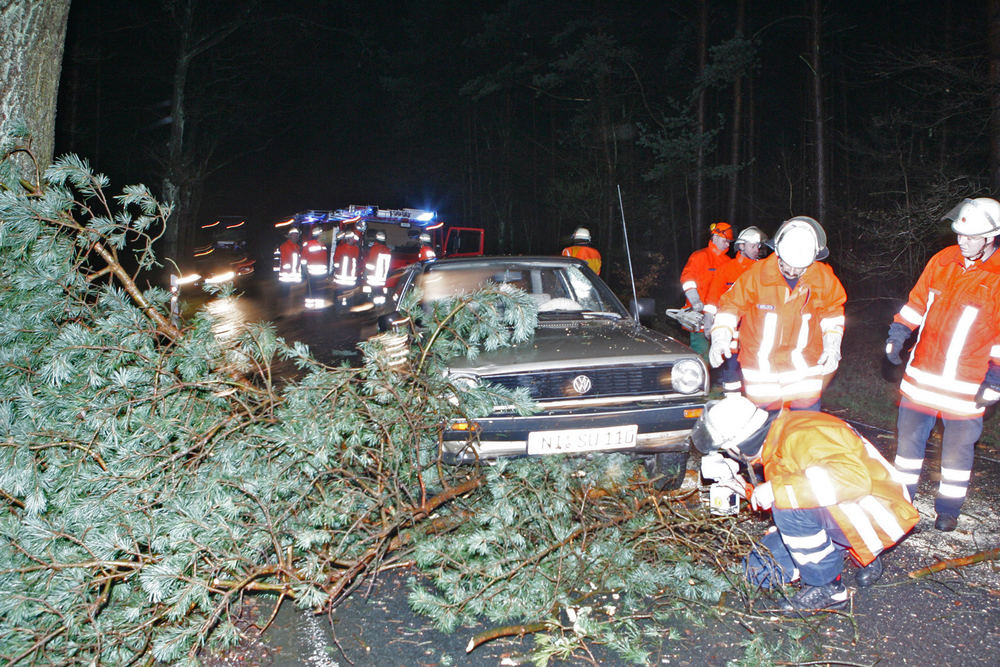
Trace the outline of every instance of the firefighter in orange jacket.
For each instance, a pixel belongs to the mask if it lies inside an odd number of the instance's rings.
[[[301,250],[299,242],[299,229],[293,228],[289,230],[287,239],[277,249],[278,261],[278,280],[282,283],[300,283],[302,279],[302,273],[300,265],[301,255]]]
[[[305,240],[302,244],[302,261],[305,266],[307,274],[311,277],[322,277],[327,275],[328,268],[329,252],[327,246],[319,239],[323,232],[323,228],[317,225],[312,228],[311,238]]]
[[[582,227],[578,227],[575,231],[572,237],[573,245],[567,247],[563,249],[561,255],[583,259],[595,274],[600,274],[602,260],[600,252],[591,246],[591,235],[588,228]]]
[[[376,305],[380,305],[385,302],[386,284],[392,260],[391,250],[386,244],[386,234],[382,231],[376,231],[374,240],[365,253],[365,282],[371,294],[372,302]]]
[[[754,509],[771,510],[776,529],[772,529],[744,562],[745,573],[752,584],[772,588],[802,578],[800,591],[779,603],[784,611],[800,613],[844,606],[848,595],[841,577],[846,552],[858,567],[854,580],[863,588],[872,585],[884,572],[879,553],[899,542],[920,520],[897,471],[871,444],[844,421],[827,413],[783,410],[777,416],[759,408],[743,396],[732,396],[709,403],[692,432],[692,442],[705,455],[720,450],[746,464],[762,463],[765,481],[750,487],[738,475],[732,480],[734,489],[745,493]]]
[[[704,303],[703,329],[707,337],[713,325],[720,298],[735,282],[737,278],[750,268],[760,257],[762,245],[767,241],[767,236],[758,227],[750,226],[741,231],[733,244],[737,252],[734,258],[716,271],[709,286]],[[722,362],[721,383],[724,391],[739,391],[742,385],[742,376],[736,356],[731,356]]]
[[[758,406],[773,412],[785,406],[795,409],[819,410],[822,392],[839,365],[846,296],[843,286],[829,265],[815,261],[827,255],[825,233],[814,219],[800,215],[783,223],[774,237],[775,254],[756,263],[721,297],[711,332],[710,365],[717,367],[732,354],[731,345],[738,329],[739,333],[739,361],[742,369],[744,394]]]
[[[901,396],[897,419],[898,439],[895,466],[906,479],[911,495],[915,495],[923,462],[927,438],[940,415],[944,426],[941,451],[940,478],[935,503],[937,530],[954,531],[967,492],[974,458],[974,446],[982,431],[984,407],[1000,400],[1000,255],[996,250],[1000,226],[1000,203],[990,198],[965,199],[947,215],[958,242],[932,256],[890,327],[885,351],[892,364],[902,364],[901,349],[913,330],[921,330],[900,385]]]
[[[717,222],[710,225],[710,238],[707,246],[692,253],[683,268],[680,276],[681,286],[687,300],[685,305],[699,312],[703,312],[709,288],[715,274],[724,265],[731,261],[728,251],[734,237],[733,227],[728,222]],[[691,332],[690,347],[704,357],[708,352],[708,345],[702,330]]]

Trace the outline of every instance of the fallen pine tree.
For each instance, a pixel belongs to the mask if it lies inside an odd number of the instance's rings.
[[[0,163],[0,388],[0,493],[7,510],[0,524],[0,640],[10,664],[196,662],[206,647],[234,645],[242,636],[236,621],[244,595],[258,593],[324,613],[386,565],[410,558],[424,574],[412,584],[411,605],[446,630],[477,622],[547,625],[554,633],[540,642],[540,655],[564,655],[584,640],[608,644],[629,660],[645,660],[639,608],[655,623],[715,600],[726,587],[727,557],[747,548],[742,535],[650,488],[637,464],[623,456],[505,462],[488,468],[443,466],[438,457],[439,424],[451,418],[486,415],[498,401],[527,413],[533,407],[525,394],[487,387],[455,393],[441,369],[444,358],[524,341],[534,332],[535,306],[522,292],[491,288],[435,309],[400,358],[397,340],[377,339],[361,344],[363,363],[358,367],[321,365],[302,344],[285,342],[268,323],[253,324],[233,338],[218,340],[206,311],[177,326],[169,317],[169,291],[139,285],[159,266],[152,247],[168,220],[168,210],[139,185],[109,198],[107,180],[75,156],[58,159],[39,183],[24,179],[9,158]],[[302,372],[295,381],[278,382],[274,365],[292,359]],[[9,139],[1,155],[21,149]]]

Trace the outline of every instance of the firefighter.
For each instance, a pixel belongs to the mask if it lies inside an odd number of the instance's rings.
[[[849,596],[841,577],[846,553],[858,567],[854,578],[859,587],[872,586],[884,572],[880,554],[903,538],[920,519],[897,472],[870,443],[844,421],[826,413],[783,410],[776,415],[760,409],[747,398],[736,395],[709,403],[692,432],[693,445],[705,455],[719,450],[749,466],[759,462],[763,467],[764,481],[751,486],[737,475],[732,488],[743,493],[754,509],[771,510],[774,526],[744,561],[744,571],[750,583],[769,589],[801,579],[801,589],[778,604],[783,611],[801,614],[844,606]]]
[[[941,531],[954,531],[967,492],[973,464],[975,443],[982,432],[984,408],[1000,400],[1000,253],[996,253],[1000,222],[1000,203],[990,198],[965,199],[944,217],[957,237],[957,243],[935,254],[928,262],[902,309],[894,316],[886,343],[886,356],[893,364],[902,365],[901,350],[913,331],[920,332],[901,381],[897,422],[898,438],[895,465],[905,479],[912,496],[916,493],[927,441],[939,415],[943,423],[939,485],[935,500],[935,527]]]
[[[322,227],[315,225],[312,229],[310,236],[302,245],[302,260],[305,265],[306,272],[310,278],[321,277],[326,276],[328,268],[327,264],[329,258],[327,246],[322,243],[320,237],[323,232]]]
[[[385,233],[378,230],[375,234],[374,240],[367,250],[365,260],[365,281],[371,292],[372,301],[376,306],[385,302],[385,290],[388,274],[391,266],[392,256],[391,251],[385,242],[386,238]]]
[[[360,256],[359,239],[357,232],[352,229],[342,232],[338,238],[338,243],[334,258],[334,269],[333,282],[339,289],[350,289],[357,285],[358,272]]]
[[[733,244],[737,251],[733,260],[724,264],[715,273],[709,286],[704,303],[704,312],[703,329],[707,338],[712,327],[720,298],[735,282],[737,278],[752,266],[760,257],[762,245],[767,241],[767,236],[758,227],[750,226],[740,232]],[[722,362],[721,383],[724,391],[739,391],[742,384],[742,377],[737,356],[730,356]]]
[[[427,261],[436,259],[436,253],[432,244],[430,235],[426,233],[421,233],[418,238],[419,244],[418,261]]]
[[[726,222],[716,222],[709,226],[710,235],[707,247],[692,252],[683,269],[680,277],[682,289],[687,300],[685,305],[698,312],[703,312],[708,289],[716,272],[731,260],[728,251],[734,235],[732,226]],[[700,327],[690,333],[690,345],[693,350],[704,357],[708,354],[709,347],[703,332],[704,328]]]
[[[297,228],[293,228],[288,231],[286,240],[279,246],[276,252],[278,256],[278,279],[281,284],[294,284],[302,282],[302,270],[300,265],[301,253],[299,238],[300,233]]]
[[[792,409],[819,410],[821,394],[839,365],[846,296],[843,286],[829,265],[818,261],[828,255],[825,234],[817,221],[804,215],[784,221],[773,239],[774,254],[754,264],[721,296],[711,331],[710,365],[717,367],[732,354],[731,344],[739,331],[739,362],[742,370],[744,395],[760,407],[773,412],[787,406]]]
[[[563,249],[560,255],[583,259],[595,274],[600,274],[602,260],[600,252],[591,246],[591,235],[588,228],[580,227],[574,231],[572,238],[573,244]]]

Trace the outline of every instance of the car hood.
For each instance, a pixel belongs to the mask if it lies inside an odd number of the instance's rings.
[[[669,363],[684,357],[697,357],[689,347],[670,337],[629,321],[588,320],[575,322],[540,322],[532,340],[516,346],[479,354],[475,359],[460,357],[449,360],[448,365],[452,371],[469,372],[479,375],[505,374],[543,370],[565,370],[569,368],[598,367],[607,365]]]

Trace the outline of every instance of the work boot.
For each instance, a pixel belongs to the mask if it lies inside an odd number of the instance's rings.
[[[795,595],[780,602],[779,609],[785,612],[792,612],[802,615],[808,615],[821,612],[828,609],[834,609],[842,607],[847,603],[848,593],[839,575],[836,580],[825,585],[815,586],[804,585]]]
[[[935,523],[935,527],[938,531],[945,532],[953,531],[957,528],[958,516],[943,514],[938,514]]]
[[[878,581],[882,575],[884,570],[882,562],[880,557],[876,557],[873,561],[866,566],[859,568],[855,575],[855,581],[860,588],[866,588],[872,585]]]

